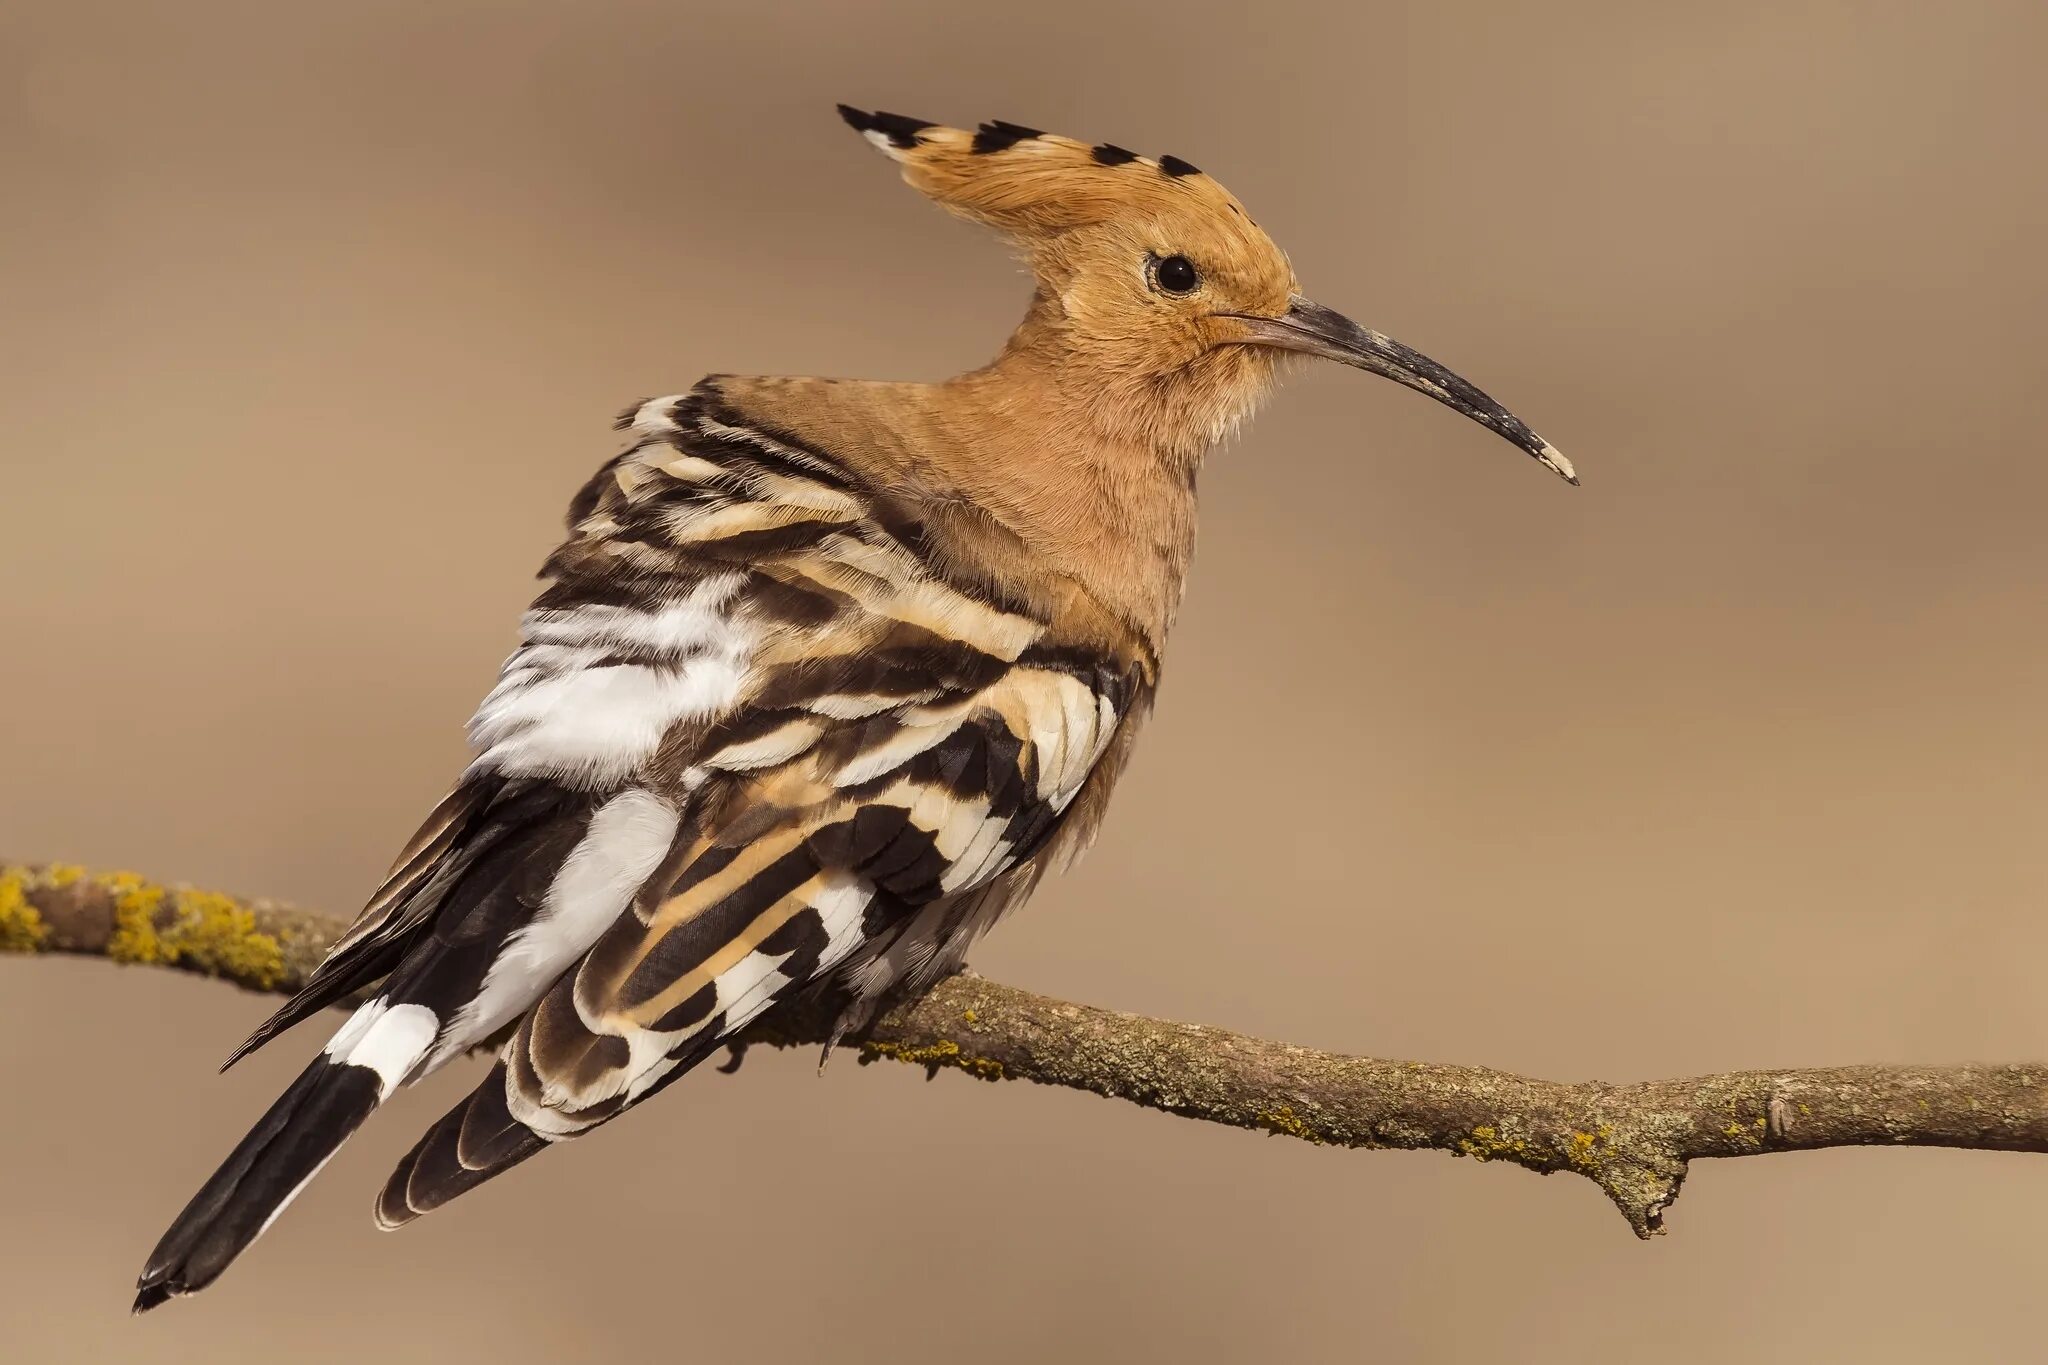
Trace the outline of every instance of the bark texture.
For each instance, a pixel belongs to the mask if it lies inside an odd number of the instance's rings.
[[[1658,1234],[1692,1160],[1848,1146],[1925,1146],[2048,1153],[2048,1064],[1935,1067],[1871,1066],[1744,1072],[1640,1083],[1551,1082],[1486,1068],[1360,1058],[1056,1000],[968,973],[888,1012],[858,1045],[862,1061],[887,1059],[989,1080],[1023,1080],[1081,1090],[1181,1116],[1343,1147],[1425,1149],[1586,1177],[1603,1191],[1640,1237]],[[257,991],[289,993],[304,980],[344,922],[280,904],[164,885],[129,873],[92,874],[73,866],[0,863],[0,952],[80,954],[195,971]],[[750,1030],[741,1046],[816,1044],[828,1021],[797,1016]]]

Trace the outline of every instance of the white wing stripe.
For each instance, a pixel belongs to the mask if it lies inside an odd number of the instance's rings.
[[[698,584],[684,599],[650,612],[607,606],[586,606],[569,611],[528,613],[524,643],[470,723],[471,740],[479,752],[475,766],[510,776],[540,776],[591,786],[631,779],[653,757],[669,728],[680,720],[718,715],[736,702],[757,643],[757,631],[730,608],[744,576],[725,573]],[[649,664],[608,661],[621,648],[658,652],[668,658]]]
[[[509,937],[488,969],[479,992],[450,1021],[424,1070],[431,1071],[518,1017],[628,909],[635,894],[671,848],[678,826],[678,812],[665,799],[637,788],[616,796],[596,812],[584,837],[562,862],[534,919]]]

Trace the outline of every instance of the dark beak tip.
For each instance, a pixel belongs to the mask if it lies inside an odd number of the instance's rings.
[[[1295,296],[1282,317],[1230,314],[1246,326],[1249,341],[1337,361],[1377,374],[1422,393],[1476,421],[1531,455],[1574,487],[1582,486],[1570,461],[1489,396],[1430,357],[1308,299]]]

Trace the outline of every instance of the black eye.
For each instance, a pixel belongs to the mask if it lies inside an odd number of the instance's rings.
[[[1175,255],[1158,259],[1154,264],[1152,276],[1157,287],[1166,294],[1183,295],[1193,292],[1200,283],[1199,275],[1193,264],[1184,256]]]

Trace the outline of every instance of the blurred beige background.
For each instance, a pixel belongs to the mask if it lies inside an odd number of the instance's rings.
[[[2048,399],[2048,100],[2041,5],[1481,3],[1112,4],[96,4],[36,0],[0,18],[0,640],[0,848],[352,910],[463,758],[460,724],[495,672],[570,492],[611,451],[614,410],[717,369],[934,377],[992,354],[1026,292],[996,244],[924,204],[830,112],[836,99],[958,123],[996,116],[1195,160],[1250,202],[1317,296],[1467,372],[1577,459],[1587,486],[1573,493],[1472,425],[1384,382],[1330,368],[1300,378],[1206,476],[1204,544],[1158,715],[1097,852],[979,952],[982,971],[1063,995],[1348,1050],[1623,1080],[1747,1066],[2048,1058],[2048,708]],[[394,1237],[373,1232],[367,1206],[392,1161],[473,1076],[453,1073],[391,1105],[216,1291],[139,1321],[125,1316],[134,1270],[168,1218],[319,1040],[310,1028],[221,1079],[213,1067],[269,1006],[212,983],[82,961],[0,962],[0,1354],[10,1362],[721,1360],[2012,1361],[2039,1358],[2048,1161],[1972,1153],[1858,1151],[1701,1165],[1659,1243],[1638,1244],[1590,1186],[1434,1156],[1321,1151],[1071,1095],[756,1055]]]

